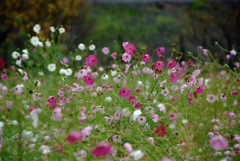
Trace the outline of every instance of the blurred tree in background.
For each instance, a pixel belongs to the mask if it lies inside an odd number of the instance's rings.
[[[65,29],[66,28],[69,38],[67,42],[73,44],[82,40],[88,34],[91,29],[91,21],[87,15],[90,10],[88,4],[83,0],[24,0],[1,0],[0,9],[0,56],[2,56],[6,59],[9,59],[13,50],[16,50],[19,46],[20,50],[28,40],[27,33],[33,34],[33,28],[35,24],[40,24],[42,29],[40,33],[42,37],[49,37],[49,27],[52,26],[58,27],[62,24]]]

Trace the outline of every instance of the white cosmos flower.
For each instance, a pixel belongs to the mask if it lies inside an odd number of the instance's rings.
[[[134,160],[138,160],[142,158],[144,155],[144,153],[140,150],[135,151],[133,152],[133,156]]]
[[[25,59],[29,59],[29,55],[28,54],[24,54],[21,56]]]
[[[12,54],[12,56],[15,60],[16,59],[21,56],[20,55],[17,51],[16,51],[15,50]]]
[[[86,48],[84,44],[82,43],[81,42],[78,46],[79,49],[81,50],[85,50]]]
[[[63,75],[64,74],[65,76],[66,70],[64,69],[60,69],[59,73]]]
[[[72,74],[72,69],[71,68],[67,68],[69,69],[65,70],[65,75],[67,76],[71,76]]]
[[[48,70],[52,72],[56,70],[56,65],[54,64],[49,64],[47,68],[48,68]]]
[[[51,47],[51,43],[48,39],[45,43],[47,47]]]
[[[39,150],[40,150],[41,153],[46,154],[50,153],[51,151],[50,147],[46,145],[42,145]]]
[[[78,54],[75,58],[76,61],[81,61],[82,59],[83,58],[79,55]]]
[[[51,32],[55,32],[55,27],[51,26],[50,29]]]
[[[96,45],[92,44],[89,46],[89,50],[94,51],[96,47],[94,46]]]
[[[109,96],[105,98],[105,101],[108,102],[112,102],[112,98]]]
[[[58,29],[59,33],[62,34],[65,32],[65,29],[62,27]]]
[[[116,71],[112,71],[111,73],[111,77],[112,75],[113,77],[117,75],[117,72]]]
[[[22,63],[21,59],[17,60],[16,61],[16,65],[20,67],[21,67],[21,61]]]
[[[109,76],[107,74],[103,74],[102,77],[103,80],[108,80]]]
[[[33,36],[30,41],[33,46],[38,46],[40,41],[39,42],[39,38],[37,36]]]
[[[28,54],[28,50],[27,49],[23,49],[22,51],[24,54]]]
[[[41,27],[39,24],[37,24],[33,27],[33,31],[37,33],[38,34],[39,34]]]
[[[141,110],[135,110],[132,116],[132,119],[135,120],[142,114]]]
[[[43,43],[39,41],[38,44],[38,46],[43,47]]]

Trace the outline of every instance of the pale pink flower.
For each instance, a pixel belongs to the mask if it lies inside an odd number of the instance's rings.
[[[126,142],[125,144],[124,142],[124,147],[129,153],[132,152],[132,147],[130,143]]]
[[[234,50],[236,49],[232,49],[230,52],[231,55],[236,55],[238,53]]]
[[[122,114],[121,110],[116,110],[116,112],[114,114],[114,120],[119,120],[120,119]]]
[[[206,98],[206,100],[210,103],[214,103],[216,100],[217,99],[215,95],[211,94],[208,94]]]
[[[217,135],[219,136],[215,136],[210,139],[210,143],[209,141],[211,148],[212,146],[214,150],[219,151],[217,150],[222,150],[228,148],[228,141],[221,135]]]
[[[12,90],[14,94],[21,94],[22,90],[22,89],[19,85],[18,87],[14,87]]]
[[[166,107],[162,104],[158,104],[157,106],[161,112],[166,113]]]
[[[63,117],[62,113],[62,109],[60,108],[55,108],[52,115],[52,119],[56,121],[61,121],[62,119],[62,115]]]
[[[160,117],[156,114],[152,115],[152,118],[153,122],[156,122],[154,123],[158,122],[159,118]]]
[[[137,119],[138,123],[140,124],[144,124],[146,122],[146,118],[143,116],[139,116]]]
[[[113,137],[112,138],[114,143],[118,143],[116,142],[121,141],[121,136],[119,135],[113,135]]]
[[[125,62],[130,62],[132,58],[132,56],[128,53],[124,52],[126,53],[122,54],[122,60]]]
[[[107,55],[107,53],[108,55],[110,51],[108,47],[103,47],[102,50],[103,54]]]

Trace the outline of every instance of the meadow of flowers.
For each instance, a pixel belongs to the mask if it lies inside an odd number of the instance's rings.
[[[233,61],[234,68],[230,68],[226,65],[221,66],[210,51],[200,46],[194,51],[186,53],[178,52],[175,43],[170,51],[160,46],[154,51],[148,51],[146,47],[138,48],[132,43],[124,41],[122,51],[113,51],[108,47],[97,48],[92,41],[88,44],[80,43],[73,51],[66,53],[68,47],[60,41],[66,32],[63,27],[50,27],[51,34],[49,38],[41,38],[41,25],[35,25],[33,29],[36,34],[31,36],[25,49],[16,49],[12,54],[13,65],[4,69],[5,63],[1,59],[0,106],[0,159],[9,161],[18,160],[62,160],[66,161],[79,160],[97,160],[112,161],[119,160],[124,161],[133,160],[170,161],[189,160],[214,161],[218,160],[227,161],[240,159],[240,76],[239,72],[240,66],[239,57],[240,53],[233,49],[229,51],[223,49],[226,54],[224,62]],[[221,51],[221,47],[216,41],[215,46]],[[184,53],[187,60],[181,61]]]

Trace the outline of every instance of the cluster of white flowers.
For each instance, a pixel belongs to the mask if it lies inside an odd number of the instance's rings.
[[[69,69],[60,69],[59,73],[66,76],[71,76],[72,74],[73,73],[71,68],[67,68]]]
[[[12,55],[13,59],[17,59],[15,64],[20,67],[21,67],[22,61],[22,60],[26,60],[30,58],[29,57],[27,49],[23,49],[22,52],[23,52],[22,56],[19,52],[15,51],[13,52]]]
[[[43,43],[41,42],[37,36],[33,36],[30,41],[32,45],[37,47],[38,46],[43,47]]]

